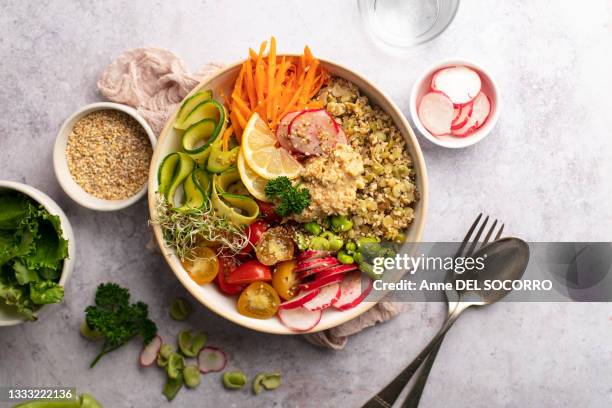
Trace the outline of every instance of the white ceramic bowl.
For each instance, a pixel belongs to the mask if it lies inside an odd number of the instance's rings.
[[[54,168],[56,176],[61,186],[66,193],[70,197],[79,204],[87,208],[100,211],[113,211],[125,208],[133,204],[143,197],[147,189],[146,183],[137,193],[130,197],[122,200],[109,200],[101,199],[90,194],[83,189],[73,178],[68,167],[66,155],[66,149],[68,138],[76,121],[88,114],[95,111],[104,110],[116,110],[121,111],[129,115],[133,118],[143,127],[149,138],[153,149],[156,143],[155,135],[150,127],[141,115],[135,110],[128,106],[120,104],[108,102],[101,102],[84,106],[71,115],[63,124],[57,136],[54,147],[53,158]]]
[[[420,242],[425,224],[428,199],[428,183],[424,159],[418,142],[410,126],[398,107],[377,87],[349,69],[328,61],[320,60],[323,67],[331,73],[355,83],[370,99],[373,103],[379,106],[389,114],[407,142],[416,172],[416,183],[421,197],[415,209],[415,219],[407,233],[407,242]],[[238,313],[236,307],[236,297],[229,297],[221,293],[214,284],[198,285],[191,279],[174,252],[164,245],[161,228],[153,224],[154,233],[163,255],[178,279],[189,292],[200,302],[214,312],[235,323],[254,330],[276,334],[296,334],[279,322],[277,318],[262,320],[247,317]],[[152,159],[149,178],[149,207],[151,219],[156,218],[156,193],[158,182],[157,174],[158,166],[166,155],[179,149],[179,136],[172,126],[176,115],[176,111],[166,125],[159,138]],[[220,92],[229,95],[240,68],[241,62],[225,68],[207,79],[194,89],[192,93],[202,89],[212,89],[215,93],[215,97],[219,97]],[[374,306],[376,302],[364,302],[354,308],[346,311],[326,310],[320,322],[311,332],[321,331],[337,326],[358,316]]]
[[[414,83],[412,89],[410,99],[410,114],[415,125],[422,135],[434,144],[448,148],[462,148],[470,146],[479,142],[489,135],[497,122],[500,113],[501,103],[498,88],[492,76],[484,68],[473,62],[461,59],[450,59],[435,63],[427,69],[424,72]],[[419,104],[422,97],[430,91],[430,85],[433,74],[440,69],[457,65],[463,65],[471,68],[478,72],[482,81],[482,90],[489,97],[491,104],[491,111],[484,125],[468,136],[463,138],[452,136],[437,136],[433,135],[423,126],[418,115],[417,110]]]
[[[63,267],[59,283],[60,285],[65,286],[67,281],[70,276],[73,269],[75,253],[75,241],[71,225],[67,217],[58,205],[48,196],[42,192],[30,186],[17,182],[0,180],[0,191],[13,190],[25,194],[43,206],[50,214],[59,216],[64,239],[68,240],[68,258],[64,260]],[[14,308],[6,305],[0,299],[0,326],[11,326],[20,324],[27,321],[20,316]],[[53,305],[44,305],[36,314],[39,318],[43,312]]]

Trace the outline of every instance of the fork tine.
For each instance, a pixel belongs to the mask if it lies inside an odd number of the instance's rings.
[[[501,236],[505,226],[505,224],[502,224],[502,225],[496,236],[495,240],[499,240]]]
[[[466,234],[463,240],[461,245],[458,250],[454,257],[456,257],[460,256],[468,242],[469,242],[471,236],[473,232],[477,226],[483,214],[481,213],[480,213],[475,220]]]
[[[473,253],[484,230],[488,222],[489,218],[489,216],[487,216],[478,231],[472,242],[472,243],[465,256],[469,256]]]
[[[491,237],[493,233],[498,222],[498,220],[495,220],[488,232],[482,244],[482,246],[486,245]]]

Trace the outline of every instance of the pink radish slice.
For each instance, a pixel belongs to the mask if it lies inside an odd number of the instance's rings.
[[[465,137],[483,125],[490,114],[491,106],[489,99],[484,93],[480,92],[473,102],[472,112],[467,122],[460,128],[452,130],[452,134],[459,137]]]
[[[302,307],[298,308],[290,309],[279,309],[278,313],[278,317],[285,326],[294,331],[303,332],[313,329],[319,322],[322,316],[322,310],[311,311]]]
[[[296,266],[295,272],[297,273],[308,270],[321,267],[338,265],[339,261],[334,257],[328,256],[329,257],[310,259],[305,261],[299,262]]]
[[[289,112],[280,120],[276,130],[276,137],[281,146],[287,150],[292,152],[293,148],[290,141],[288,137],[289,131],[289,125],[294,118],[304,111],[296,111],[294,112]]]
[[[141,366],[146,367],[150,366],[156,361],[158,353],[160,349],[163,342],[160,336],[155,336],[148,344],[144,346],[140,354],[139,362]]]
[[[458,117],[451,123],[451,131],[455,129],[458,129],[464,126],[467,122],[473,110],[473,103],[468,103],[470,104],[463,105],[460,109],[460,113]]]
[[[373,283],[370,279],[362,275],[361,272],[352,272],[344,277],[343,281],[340,284],[341,293],[339,299],[332,304],[336,309],[343,310],[348,310],[358,305],[365,299],[372,289]],[[362,278],[367,280],[367,286],[362,292]]]
[[[442,93],[433,91],[435,92],[430,92],[423,96],[419,105],[418,112],[419,118],[426,129],[431,133],[438,136],[450,133],[452,123],[454,115],[454,106],[450,99]]]
[[[317,296],[303,305],[303,307],[311,311],[322,310],[327,308],[331,306],[333,302],[337,301],[340,296],[340,286],[337,282],[336,284],[329,285],[322,288]]]
[[[227,357],[225,353],[219,349],[215,347],[204,347],[198,354],[197,358],[199,370],[203,373],[216,372],[222,371],[225,367],[227,363]]]
[[[325,287],[325,286],[340,282],[343,278],[343,275],[334,275],[330,276],[320,279],[316,279],[310,282],[299,284],[296,288],[301,291],[319,288]]]
[[[327,268],[321,271],[316,273],[316,279],[322,279],[331,276],[351,272],[358,269],[358,267],[355,263],[350,265],[341,265],[333,267]]]
[[[464,66],[453,66],[438,71],[432,78],[431,88],[435,91],[439,91],[443,93],[456,105],[462,105],[470,102],[477,96],[481,89],[481,79],[478,73],[472,69]]]
[[[305,250],[307,251],[301,253],[297,258],[298,263],[299,262],[308,260],[313,259],[321,258],[330,256],[332,253],[331,251],[317,250]]]
[[[278,309],[290,309],[299,307],[316,297],[319,293],[321,289],[319,288],[314,288],[314,289],[298,294],[297,296],[280,304]]]
[[[326,151],[330,150],[337,143],[338,137],[338,130],[339,126],[331,116],[323,109],[318,109],[314,110],[307,110],[296,116],[290,123],[288,137],[294,150],[308,156],[319,155]]]
[[[455,123],[458,118],[461,111],[461,107],[454,107],[454,114],[453,119],[451,123],[451,124]]]

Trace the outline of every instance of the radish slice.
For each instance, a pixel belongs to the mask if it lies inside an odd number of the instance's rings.
[[[470,102],[477,96],[481,89],[481,79],[478,73],[472,69],[464,66],[453,66],[438,71],[432,78],[431,88],[435,91],[439,91],[443,93],[456,105],[462,105]]]
[[[294,118],[304,111],[296,111],[294,112],[289,112],[280,120],[276,130],[276,137],[281,146],[287,150],[292,152],[293,148],[288,136],[289,132],[289,125]]]
[[[463,127],[467,122],[472,113],[473,109],[473,103],[469,103],[460,108],[460,112],[458,116],[451,124],[451,131]]]
[[[484,93],[480,92],[474,100],[472,104],[472,111],[467,122],[460,128],[452,130],[452,134],[459,137],[465,137],[482,126],[486,121],[490,113],[491,107],[490,101]]]
[[[204,347],[198,354],[197,358],[199,370],[203,373],[216,372],[222,371],[225,367],[227,363],[227,357],[225,353],[219,349],[215,347]]]
[[[418,110],[418,116],[425,128],[431,133],[438,136],[448,134],[451,130],[451,126],[454,116],[454,106],[450,99],[444,94],[440,92],[428,92],[421,100]]]
[[[303,111],[292,120],[289,126],[288,137],[294,150],[308,156],[319,155],[326,151],[329,151],[338,141],[339,126],[331,116],[323,109]]]
[[[306,250],[306,251],[302,253],[297,257],[297,261],[300,262],[308,260],[326,257],[329,257],[332,253],[331,251],[319,250]]]
[[[344,275],[334,275],[330,276],[320,279],[316,279],[310,282],[299,284],[297,287],[300,291],[313,289],[320,288],[342,281]]]
[[[312,259],[300,262],[297,264],[294,272],[298,273],[316,268],[338,265],[339,261],[334,257],[328,256],[328,257]]]
[[[351,272],[358,269],[358,267],[355,263],[350,265],[341,265],[325,269],[321,271],[316,273],[316,279],[321,279],[326,278],[330,276]]]
[[[316,297],[319,293],[321,289],[319,287],[314,289],[301,293],[297,296],[280,304],[278,309],[290,309],[299,307]]]
[[[358,272],[353,272],[353,273],[346,275],[340,285],[341,293],[339,299],[332,304],[336,309],[343,310],[351,309],[361,303],[367,296],[373,288],[373,281]],[[362,278],[368,280],[368,285],[362,292]]]
[[[322,310],[311,311],[302,307],[298,308],[290,309],[279,309],[278,314],[280,321],[291,330],[301,332],[313,329],[319,322],[322,316]]]
[[[149,367],[156,361],[158,353],[162,345],[162,338],[159,336],[155,336],[148,344],[144,346],[140,354],[139,362],[141,366],[145,367]]]
[[[337,301],[339,299],[341,292],[339,283],[334,283],[336,284],[329,285],[322,288],[317,296],[303,305],[303,307],[311,311],[322,310],[327,308],[331,306],[333,302]]]

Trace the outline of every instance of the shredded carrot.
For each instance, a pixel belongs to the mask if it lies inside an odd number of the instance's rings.
[[[224,151],[228,151],[229,149],[229,143],[230,137],[233,132],[233,128],[232,127],[228,127],[223,134],[222,137],[223,146],[222,146]]]
[[[299,56],[277,56],[276,39],[272,37],[267,55],[265,55],[268,42],[264,41],[257,52],[250,48],[248,57],[241,67],[230,97],[225,100],[229,108],[231,124],[230,128],[239,142],[249,117],[255,112],[274,130],[284,115],[292,111],[323,106],[319,101],[312,101],[321,88],[328,81],[328,75],[314,56],[308,46],[304,47],[304,52]]]

